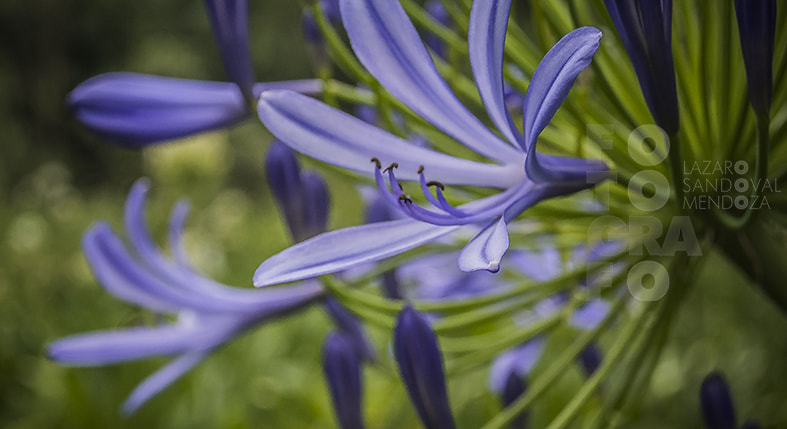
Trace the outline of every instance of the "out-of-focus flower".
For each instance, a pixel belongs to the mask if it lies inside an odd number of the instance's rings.
[[[517,129],[506,108],[502,74],[504,45],[510,1],[475,2],[471,14],[468,41],[476,83],[490,117],[507,142],[499,138],[461,104],[438,73],[414,27],[398,2],[371,0],[348,0],[340,2],[343,19],[357,57],[388,91],[443,132],[498,164],[469,161],[417,146],[315,100],[287,91],[271,91],[263,94],[258,109],[261,120],[283,142],[301,152],[334,165],[365,173],[374,173],[379,188],[389,204],[412,218],[382,222],[331,232],[299,244],[263,262],[253,277],[256,286],[306,278],[341,270],[361,263],[382,259],[423,244],[471,223],[484,226],[459,255],[459,265],[464,271],[481,270],[498,271],[501,257],[508,248],[507,223],[539,201],[592,187],[609,176],[609,169],[601,162],[536,153],[537,139],[569,92],[577,75],[589,64],[602,36],[596,28],[584,27],[569,33],[549,51],[533,75],[525,101],[524,134]],[[443,196],[444,183],[506,189],[498,194],[453,208]],[[400,178],[419,181],[421,191],[433,207],[427,209],[415,204],[400,188],[394,170],[398,168]],[[390,163],[387,186],[382,171],[383,162]],[[376,168],[370,168],[369,160],[373,158]],[[434,186],[436,197],[431,193],[430,186]]]
[[[754,110],[759,114],[768,114],[771,108],[773,79],[772,75],[776,21],[776,0],[735,0],[735,7],[743,56],[746,69],[750,100]]]
[[[205,0],[206,7],[226,70],[231,82],[215,82],[172,78],[132,73],[107,73],[92,78],[80,84],[68,95],[67,103],[78,120],[94,133],[113,142],[133,147],[140,147],[234,125],[252,116],[254,101],[264,91],[272,89],[286,89],[308,94],[315,94],[321,92],[321,82],[317,80],[302,80],[255,84],[247,38],[247,0]]]
[[[636,72],[644,98],[656,123],[670,135],[676,133],[679,128],[679,112],[674,64],[672,52],[672,0],[644,0],[640,1],[624,0],[605,0],[606,6]]]
[[[172,323],[75,335],[55,341],[47,347],[50,358],[62,364],[81,366],[105,365],[157,356],[178,356],[173,361],[141,383],[131,394],[123,406],[125,413],[131,413],[190,369],[219,347],[245,331],[267,321],[295,311],[319,299],[324,294],[321,284],[314,282],[284,287],[274,287],[263,290],[245,290],[222,285],[198,272],[190,262],[181,242],[187,207],[184,203],[176,205],[172,213],[169,230],[170,243],[175,260],[169,259],[156,247],[145,224],[144,205],[149,183],[140,179],[129,193],[125,213],[125,228],[130,248],[104,223],[95,224],[85,235],[83,242],[85,255],[97,279],[108,292],[123,300],[158,313],[177,315],[177,320]]]
[[[423,423],[427,429],[451,429],[455,427],[449,404],[445,381],[442,359],[435,334],[432,330],[426,317],[408,305],[399,314],[394,331],[394,351],[401,375],[411,400],[417,411]]]

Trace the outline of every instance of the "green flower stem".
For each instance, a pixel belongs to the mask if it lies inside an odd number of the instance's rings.
[[[455,359],[448,361],[446,365],[446,372],[448,376],[464,373],[481,365],[485,365],[498,354],[510,348],[523,343],[541,334],[547,330],[556,326],[562,321],[565,316],[564,312],[561,312],[537,321],[530,325],[527,329],[517,328],[513,329],[505,336],[492,344],[482,344],[481,347],[476,347],[476,351],[467,354]]]
[[[339,35],[326,17],[322,9],[318,4],[307,6],[310,9],[321,32],[325,38],[332,58],[337,65],[346,73],[368,84],[374,81],[370,74],[364,69],[344,43]]]
[[[609,374],[613,369],[618,367],[619,361],[623,355],[630,347],[630,342],[647,321],[652,325],[656,317],[650,309],[661,306],[652,303],[648,303],[646,308],[631,322],[626,325],[604,358],[601,365],[583,385],[572,399],[549,425],[546,429],[555,429],[564,428],[578,416],[580,410],[592,396],[600,384]],[[650,327],[645,329],[650,332]]]
[[[560,377],[564,374],[566,370],[589,344],[617,318],[624,306],[629,300],[625,294],[618,298],[611,308],[609,313],[595,329],[581,333],[574,342],[529,386],[525,394],[521,396],[509,406],[484,425],[481,429],[501,429],[508,424],[536,400]]]

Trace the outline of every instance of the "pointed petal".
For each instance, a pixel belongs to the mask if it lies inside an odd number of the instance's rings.
[[[419,147],[311,98],[290,91],[271,91],[263,94],[258,106],[259,117],[268,129],[280,140],[296,150],[316,159],[341,167],[368,174],[374,171],[369,159],[375,157],[385,164],[395,162],[399,164],[398,176],[405,180],[418,180],[417,170],[422,164],[431,180],[437,180],[446,184],[462,184],[505,188],[517,182],[522,177],[521,168],[522,154],[517,153],[506,161],[514,163],[503,166],[469,161]]]
[[[177,358],[147,378],[135,388],[123,404],[122,409],[123,414],[127,416],[131,415],[149,400],[173,383],[205,358],[208,353],[202,352],[190,352]]]
[[[202,334],[191,327],[178,324],[152,328],[142,327],[119,330],[110,330],[76,335],[60,339],[50,344],[47,351],[49,357],[58,363],[76,366],[97,366],[141,359],[156,356],[161,356],[177,354],[182,352],[193,345]]]
[[[524,118],[526,142],[528,147],[532,146],[541,132],[548,124],[568,94],[576,78],[590,63],[594,54],[598,48],[600,39],[602,35],[598,29],[591,27],[582,27],[569,33],[554,45],[541,61],[533,75],[526,96]]]
[[[568,94],[578,74],[588,66],[599,45],[601,33],[598,29],[591,27],[583,27],[573,31],[561,39],[545,56],[535,71],[526,95],[524,109],[525,141],[527,150],[526,169],[529,177],[536,182],[576,183],[585,184],[589,187],[607,178],[609,171],[605,164],[599,161],[538,154],[536,150],[536,143],[539,135],[548,124]]]
[[[500,219],[490,224],[486,227],[469,242],[461,251],[458,260],[459,268],[463,271],[487,270],[494,273],[500,270],[500,261],[507,250],[509,245],[509,242],[505,218],[501,217]]]
[[[354,51],[361,62],[380,83],[393,95],[421,116],[449,135],[481,154],[496,161],[507,162],[517,155],[517,151],[499,139],[462,105],[439,74],[428,52],[408,16],[397,1],[383,0],[341,0],[342,17]]]
[[[473,2],[469,23],[468,38],[469,56],[476,84],[489,116],[502,134],[513,144],[525,147],[524,138],[514,124],[506,105],[506,97],[503,79],[503,60],[508,18],[512,0],[490,0]]]
[[[456,230],[459,227],[442,227],[407,219],[362,225],[325,233],[291,247],[269,258],[258,267],[254,275],[254,285],[258,287],[308,278],[340,271],[361,263],[375,261],[401,253]]]

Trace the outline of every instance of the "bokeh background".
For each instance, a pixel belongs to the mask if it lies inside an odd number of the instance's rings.
[[[218,352],[130,418],[119,416],[119,406],[136,384],[166,361],[162,359],[102,368],[65,368],[49,362],[44,355],[46,343],[62,336],[86,331],[157,322],[154,315],[111,298],[95,283],[81,254],[80,236],[93,221],[104,220],[119,228],[124,197],[132,182],[143,175],[154,182],[149,217],[155,235],[163,238],[168,210],[179,197],[189,197],[193,209],[186,240],[198,265],[224,283],[250,288],[252,272],[259,262],[287,245],[287,237],[266,186],[262,169],[269,136],[256,120],[231,129],[141,151],[114,146],[93,137],[75,123],[63,103],[67,93],[82,80],[107,71],[133,71],[188,78],[224,80],[224,74],[200,0],[118,2],[107,0],[8,0],[0,5],[0,428],[332,428],[334,423],[319,363],[321,342],[329,325],[327,317],[317,308],[262,327]],[[698,391],[701,378],[714,368],[725,372],[733,389],[740,417],[757,417],[769,427],[787,427],[786,391],[787,319],[720,258],[710,255],[680,314],[664,354],[632,417],[637,428],[700,428]],[[301,34],[299,1],[251,1],[251,46],[259,81],[310,77],[312,71]],[[367,368],[366,417],[371,428],[418,427],[401,384],[389,368]],[[486,373],[479,370],[449,382],[453,408],[461,428],[476,428],[497,409],[497,401],[482,389]],[[326,171],[332,190],[332,229],[360,222],[362,205],[353,187],[334,172]],[[578,371],[568,374],[533,412],[534,428],[556,413],[582,382]],[[385,360],[390,332],[371,330]],[[558,353],[570,335],[554,335],[547,352]]]

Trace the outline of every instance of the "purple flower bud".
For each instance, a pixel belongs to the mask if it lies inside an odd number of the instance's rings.
[[[204,0],[214,33],[226,71],[231,81],[238,85],[245,99],[250,102],[253,98],[254,75],[248,43],[248,37],[247,0]]]
[[[713,372],[706,377],[701,385],[700,398],[703,416],[708,429],[736,429],[736,417],[733,402],[728,385],[721,373]]]
[[[381,276],[382,289],[386,297],[390,299],[400,300],[402,297],[400,284],[398,280],[397,274],[395,269],[384,272]]]
[[[513,371],[510,372],[506,381],[501,395],[501,399],[504,407],[508,407],[522,395],[524,394],[527,388],[527,384],[524,378]],[[528,426],[529,414],[526,412],[522,412],[511,422],[510,427],[513,429],[526,429]]]
[[[422,421],[427,429],[454,429],[454,423],[447,394],[442,359],[435,334],[432,330],[427,319],[412,307],[408,305],[399,314],[394,332],[394,351],[402,378],[407,388],[411,401],[414,405]]]
[[[302,174],[296,157],[293,151],[281,142],[275,141],[271,144],[266,161],[266,173],[269,185],[277,203],[284,216],[294,241],[301,241],[326,231],[329,206],[329,199],[326,185],[322,178],[314,173],[306,173]]]
[[[362,414],[362,391],[360,361],[352,341],[342,334],[332,333],[325,341],[323,349],[323,369],[330,389],[335,412],[340,425],[342,429],[360,429],[364,428]]]
[[[372,361],[376,359],[375,352],[366,335],[360,322],[354,317],[337,301],[333,298],[327,297],[325,300],[325,308],[338,328],[344,338],[352,342],[358,356],[368,361]]]
[[[323,178],[315,172],[305,172],[301,177],[303,187],[302,192],[302,196],[304,200],[304,223],[306,230],[306,237],[311,237],[327,231],[328,216],[330,201],[327,186]]]
[[[636,73],[646,102],[656,123],[669,134],[675,134],[679,128],[679,113],[672,47],[672,0],[605,0],[606,7],[618,32]]]
[[[581,353],[579,357],[580,358],[580,362],[587,376],[592,375],[598,368],[603,360],[602,353],[599,347],[596,343],[590,343]]]
[[[772,98],[772,67],[774,52],[776,5],[776,0],[735,0],[735,6],[741,44],[748,83],[750,100],[755,112],[766,114],[770,111]]]

